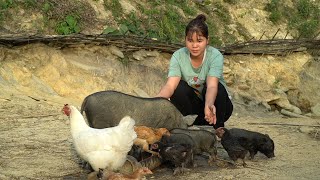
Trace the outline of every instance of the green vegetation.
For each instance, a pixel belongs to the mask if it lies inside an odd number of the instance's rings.
[[[81,31],[82,26],[88,26],[96,20],[94,11],[91,7],[86,1],[72,0],[23,0],[25,1],[17,0],[0,0],[0,26],[2,26],[5,20],[9,22],[13,19],[15,14],[21,12],[21,9],[25,9],[25,12],[29,12],[38,13],[42,14],[44,24],[46,29],[51,30],[55,31],[50,33],[65,34],[77,33]]]
[[[36,7],[37,1],[35,0],[24,0],[23,4],[25,8],[32,8]]]
[[[6,11],[7,9],[13,6],[13,0],[0,0],[0,20],[1,24],[3,20],[4,20]]]
[[[239,23],[233,22],[227,8],[228,4],[233,5],[240,2],[236,0],[225,0],[221,1],[209,0],[205,0],[201,2],[186,0],[169,0],[163,1],[157,0],[141,1],[133,1],[132,6],[137,10],[127,13],[119,0],[104,0],[103,3],[105,9],[110,15],[108,21],[98,25],[107,25],[103,31],[102,34],[125,35],[135,35],[140,36],[177,43],[181,43],[184,41],[185,25],[201,11],[208,16],[206,22],[209,27],[209,43],[215,46],[233,43],[237,40],[235,29],[237,35],[243,36],[243,39],[249,40],[250,36],[245,28]],[[21,12],[42,14],[44,26],[39,24],[40,29],[47,33],[54,34],[61,34],[65,35],[82,32],[83,27],[88,27],[96,25],[97,20],[95,12],[89,3],[83,0],[0,0],[0,27],[5,23],[9,23],[16,18],[14,15]],[[320,11],[319,4],[312,0],[294,0],[290,6],[286,4],[284,0],[269,0],[265,8],[269,13],[269,19],[274,23],[288,23],[288,29],[294,37],[311,38],[315,36],[319,32],[320,26]],[[101,3],[96,0],[90,3]],[[35,23],[34,27],[39,26]]]
[[[280,0],[271,0],[271,2],[266,5],[265,10],[270,12],[269,19],[271,21],[274,23],[280,22],[279,21],[281,17],[281,13],[279,8],[281,3]]]
[[[223,0],[223,1],[232,5],[233,5],[237,4],[237,0]]]
[[[13,4],[13,0],[0,0],[0,4],[1,10],[4,10],[12,6]]]
[[[319,4],[315,4],[312,0],[294,0],[293,7],[289,7],[284,4],[281,0],[271,0],[271,2],[266,5],[265,9],[270,12],[269,19],[274,23],[278,23],[282,21],[288,21],[288,29],[294,31],[296,30],[298,32],[296,37],[307,38],[312,38],[319,32],[320,26],[320,8]]]
[[[228,11],[221,3],[217,2],[215,4],[214,2],[214,7],[216,8],[215,12],[220,19],[220,20],[224,22],[224,24],[230,24],[231,22],[231,17],[228,12]]]
[[[124,15],[123,10],[121,4],[120,5],[119,0],[104,0],[104,2],[105,8],[111,11],[113,16],[116,20],[121,20],[122,18],[123,13]]]
[[[126,33],[129,31],[131,33],[139,36],[143,35],[143,31],[142,31],[141,27],[143,27],[142,23],[138,16],[133,12],[131,12],[128,16],[127,14],[127,18],[124,18],[120,20],[120,22],[122,26],[123,27],[121,30],[121,26],[120,29],[121,31]],[[124,29],[123,29],[125,27],[127,27],[127,31],[125,32]]]
[[[105,9],[111,11],[114,19],[118,23],[118,27],[122,26],[127,28],[126,34],[131,34],[153,38],[158,38],[156,39],[174,42],[182,42],[184,39],[184,35],[185,25],[188,21],[188,19],[184,18],[183,15],[195,16],[196,11],[195,7],[189,6],[190,1],[186,0],[168,0],[165,7],[162,2],[156,0],[152,1],[148,1],[148,5],[153,8],[146,8],[140,5],[137,5],[137,10],[141,13],[132,12],[124,16],[123,10],[119,2],[115,0],[104,0]],[[108,34],[123,34],[122,28],[112,27],[107,27],[103,33]],[[178,13],[180,9],[183,14]]]
[[[57,29],[55,30],[59,33],[58,34],[66,35],[75,33],[79,33],[80,32],[80,28],[78,24],[78,17],[70,15],[69,15],[67,16],[66,16],[65,20],[61,22],[57,25]]]
[[[79,33],[83,26],[88,26],[93,25],[96,18],[94,11],[90,5],[86,1],[72,0],[42,0],[38,5],[45,18],[48,22],[48,26],[55,30],[55,33],[66,35],[74,33]]]

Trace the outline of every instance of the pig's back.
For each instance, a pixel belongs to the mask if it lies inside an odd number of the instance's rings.
[[[183,121],[183,117],[182,115],[171,102],[164,98],[145,98],[134,96],[116,91],[101,91],[92,94],[86,97],[82,103],[81,112],[85,111],[88,122],[91,127],[98,128],[103,128],[110,127],[118,125],[119,121],[125,116],[129,115],[136,121],[136,125],[143,125],[156,128],[160,127],[164,127],[169,129],[177,127],[186,127],[186,125]]]

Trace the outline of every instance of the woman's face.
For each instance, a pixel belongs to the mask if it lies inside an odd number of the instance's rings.
[[[193,36],[186,36],[185,42],[188,49],[190,51],[191,57],[198,57],[202,58],[204,54],[204,52],[208,43],[208,39],[201,35],[201,34],[195,32],[191,35]]]

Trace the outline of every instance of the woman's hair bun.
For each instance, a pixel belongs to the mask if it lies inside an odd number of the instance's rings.
[[[200,14],[195,18],[202,21],[206,21],[206,16],[202,14]]]

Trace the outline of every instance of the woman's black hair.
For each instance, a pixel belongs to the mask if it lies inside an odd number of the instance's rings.
[[[199,14],[195,19],[191,20],[187,26],[186,25],[185,35],[186,37],[192,35],[194,33],[200,34],[206,38],[208,39],[208,27],[206,23],[205,24],[206,18],[206,16],[202,14]]]

